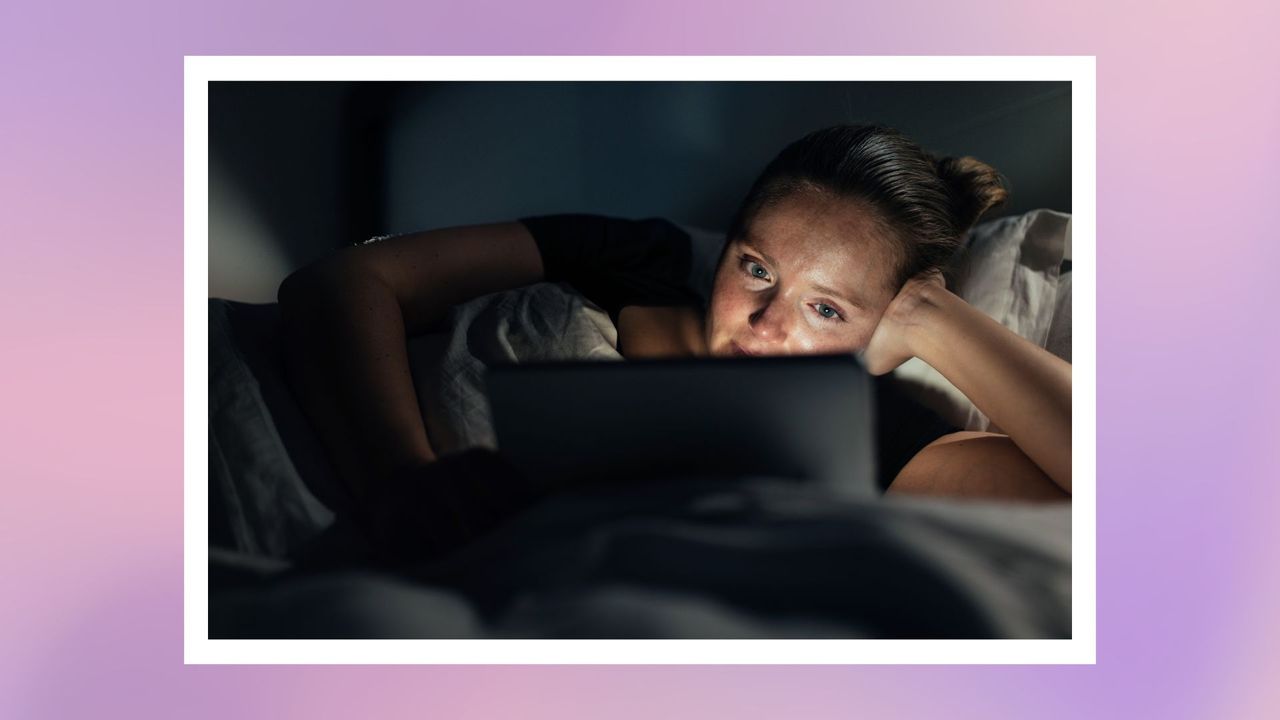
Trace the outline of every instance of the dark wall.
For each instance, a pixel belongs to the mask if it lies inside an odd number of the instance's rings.
[[[1011,214],[1039,207],[1070,211],[1070,87],[1068,83],[488,83],[213,83],[210,92],[210,294],[252,301],[270,301],[285,273],[335,248],[376,234],[513,218],[525,214],[578,211],[635,217],[658,216],[721,230],[754,176],[783,145],[813,129],[835,123],[873,121],[898,127],[934,153],[973,155],[999,168],[1013,184]]]
[[[353,88],[342,83],[308,83],[210,82],[209,99],[209,192],[210,296],[254,302],[274,302],[277,285],[289,272],[338,246],[346,236],[344,225],[349,214],[346,184],[349,174],[343,169],[344,106]]]

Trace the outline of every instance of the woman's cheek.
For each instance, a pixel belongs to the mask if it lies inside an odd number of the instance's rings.
[[[723,328],[729,326],[735,316],[749,314],[747,309],[748,303],[743,292],[734,287],[729,283],[725,283],[718,287],[711,300],[711,310],[717,325]]]
[[[863,351],[869,342],[874,329],[874,325],[869,325],[865,320],[859,319],[854,321],[848,321],[843,332],[832,334],[823,333],[819,337],[816,333],[810,341],[812,349],[805,352],[811,352],[829,354]]]
[[[797,351],[806,354],[830,354],[848,351],[849,342],[847,337],[835,338],[825,334],[809,331],[796,338],[797,344]]]
[[[708,310],[707,327],[708,339],[713,348],[719,344],[721,340],[729,338],[733,335],[732,310],[733,302],[731,297],[719,286],[711,297]]]

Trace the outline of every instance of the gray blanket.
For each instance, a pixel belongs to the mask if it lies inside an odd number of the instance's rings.
[[[598,487],[550,498],[468,548],[428,566],[375,570],[362,563],[360,539],[333,521],[334,494],[315,443],[283,386],[270,330],[237,330],[237,313],[267,327],[275,318],[264,308],[211,300],[211,507],[228,518],[211,518],[211,527],[232,528],[211,557],[211,635],[222,637],[610,637],[727,638],[816,637],[1068,637],[1070,633],[1070,507],[910,500],[853,501],[831,498],[781,479],[749,478],[712,482],[695,478],[618,487],[602,477]],[[445,451],[494,444],[480,378],[491,362],[581,358],[617,359],[615,331],[607,316],[565,287],[544,284],[480,298],[455,310],[450,334],[410,342],[415,381],[432,441]]]

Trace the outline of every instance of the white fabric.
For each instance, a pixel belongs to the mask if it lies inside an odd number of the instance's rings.
[[[1054,313],[1045,347],[1051,352],[1068,362],[1072,361],[1072,318],[1071,273],[1067,272],[1059,278],[1057,293],[1057,300]]]
[[[486,295],[452,309],[450,316],[451,331],[445,340],[429,337],[410,340],[409,351],[415,384],[430,439],[437,452],[446,453],[473,447],[496,447],[484,385],[484,372],[487,365],[561,360],[622,360],[617,350],[617,331],[606,313],[565,284],[541,283],[518,289]]]
[[[277,431],[277,422],[263,396],[260,381],[270,382],[273,378],[256,376],[237,344],[230,315],[233,304],[223,300],[209,299],[209,478],[211,505],[219,514],[217,527],[226,527],[226,541],[236,551],[282,559],[305,545],[333,521],[333,513],[320,502],[302,480]]]

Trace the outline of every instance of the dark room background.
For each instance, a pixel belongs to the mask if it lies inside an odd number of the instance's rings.
[[[453,82],[424,83],[210,82],[209,166],[210,296],[253,302],[274,302],[277,286],[289,272],[338,247],[376,235],[558,212],[592,212],[637,218],[654,216],[721,231],[754,177],[783,145],[818,127],[845,122],[879,122],[896,127],[934,153],[974,155],[1004,172],[1014,191],[1004,214],[1044,207],[1070,212],[1070,83],[1060,82],[899,83],[717,82]]]

